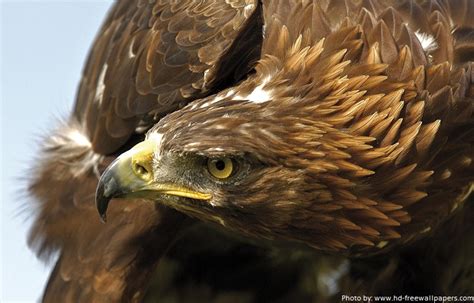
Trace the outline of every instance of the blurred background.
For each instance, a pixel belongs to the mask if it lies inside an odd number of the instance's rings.
[[[10,0],[0,0],[0,92],[1,102],[0,109],[1,129],[0,136],[1,154],[0,169],[1,175],[0,190],[1,194],[0,213],[1,218],[0,281],[0,302],[37,302],[41,295],[51,268],[54,263],[54,259],[46,265],[35,257],[28,247],[26,241],[28,231],[31,224],[33,211],[32,204],[25,196],[26,183],[34,158],[40,147],[40,136],[55,126],[55,118],[67,116],[72,106],[84,63],[90,46],[113,0],[62,0],[50,1],[32,0],[28,1]]]

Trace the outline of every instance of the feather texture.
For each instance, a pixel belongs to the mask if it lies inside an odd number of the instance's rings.
[[[294,1],[158,1],[121,1],[114,5],[101,30],[88,59],[71,119],[48,139],[29,189],[38,202],[30,241],[41,257],[59,250],[59,258],[45,292],[44,302],[140,302],[158,297],[183,302],[199,297],[206,302],[259,302],[263,300],[312,302],[338,302],[341,294],[433,293],[461,295],[474,292],[472,224],[473,209],[469,196],[473,188],[474,124],[473,4],[469,0]],[[100,225],[93,203],[98,174],[116,157],[147,136],[162,133],[161,153],[209,155],[250,155],[265,168],[241,186],[219,193],[218,208],[172,206],[192,217],[225,225],[228,235],[202,225],[180,213],[144,200],[114,201],[110,223]],[[274,293],[260,283],[243,283],[252,278],[268,279]],[[230,275],[226,282],[208,276],[213,274]],[[338,254],[338,258],[321,255],[314,250]],[[213,245],[211,239],[229,246]],[[233,207],[219,213],[227,204]]]

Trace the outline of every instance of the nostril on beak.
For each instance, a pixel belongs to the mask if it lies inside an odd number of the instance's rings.
[[[145,181],[150,181],[152,178],[152,172],[150,168],[143,164],[138,161],[133,161],[132,166],[133,171],[136,176],[144,180]]]
[[[139,174],[142,175],[144,175],[148,173],[148,170],[143,166],[139,164],[134,165],[136,166],[134,170]]]

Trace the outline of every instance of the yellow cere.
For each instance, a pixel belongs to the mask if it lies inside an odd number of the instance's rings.
[[[138,144],[131,149],[132,155],[132,160],[131,158],[133,172],[137,176],[145,181],[151,181],[153,178],[153,169],[152,167],[154,150],[155,146],[155,142],[146,140]]]

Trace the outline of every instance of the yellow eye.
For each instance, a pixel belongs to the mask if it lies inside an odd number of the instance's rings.
[[[233,161],[229,158],[220,158],[216,159],[208,159],[207,164],[208,169],[211,175],[215,177],[215,178],[222,179],[228,178],[232,173],[234,168],[233,165]]]

